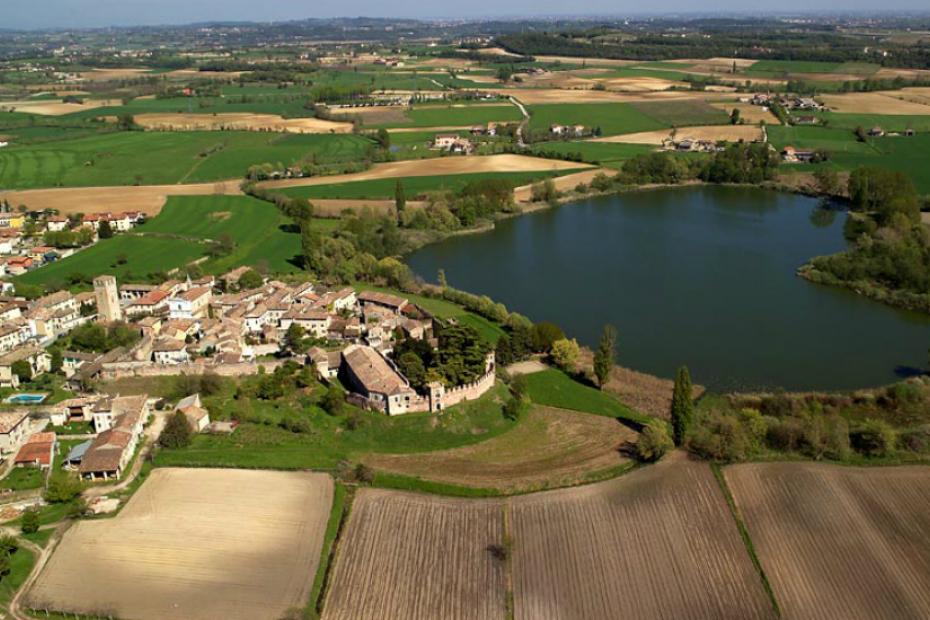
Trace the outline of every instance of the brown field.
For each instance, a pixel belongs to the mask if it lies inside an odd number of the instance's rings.
[[[37,100],[9,101],[0,102],[0,111],[11,111],[29,113],[46,116],[58,116],[108,106],[121,106],[121,100],[101,100],[85,100],[83,104],[71,103],[64,103],[60,101]]]
[[[897,77],[901,77],[905,79],[926,79],[930,78],[930,71],[917,69],[900,69],[888,68],[882,67],[872,76],[878,79],[893,79]]]
[[[725,111],[729,114],[734,109],[740,110],[740,118],[744,120],[748,123],[757,123],[764,120],[767,124],[780,124],[777,118],[766,108],[747,103],[733,102],[717,102],[710,105]]]
[[[322,474],[235,470],[187,469],[156,469],[118,516],[108,520],[79,522],[67,532],[28,595],[28,602],[34,609],[53,609],[84,614],[148,620],[279,619],[291,609],[305,607],[319,559],[333,495],[332,479]]]
[[[597,174],[602,173],[611,176],[616,172],[608,169],[590,169],[584,171],[561,176],[553,179],[556,189],[561,192],[571,191],[580,183],[589,184]],[[530,203],[532,192],[533,184],[515,188],[514,197],[516,203]]]
[[[608,89],[623,92],[647,92],[667,90],[674,87],[685,87],[686,83],[678,81],[648,77],[625,77],[602,80]]]
[[[141,211],[150,216],[156,215],[164,205],[169,195],[180,195],[241,194],[238,180],[224,182],[178,185],[129,186],[70,188],[59,188],[0,192],[0,199],[5,199],[14,205],[24,204],[33,210],[54,209],[65,215],[72,213],[90,213],[136,211]]]
[[[605,67],[619,67],[626,66],[640,62],[634,60],[612,59],[592,57],[580,57],[543,55],[534,57],[538,60],[536,61],[548,63],[560,62],[564,64],[577,65],[583,64],[590,67],[594,67],[598,66]]]
[[[820,96],[823,101],[832,111],[842,113],[873,114],[904,115],[930,115],[930,105],[901,99],[902,93],[894,91],[882,92],[855,93],[843,94],[825,94]]]
[[[278,188],[334,184],[355,181],[389,178],[494,172],[517,172],[576,169],[591,167],[586,164],[511,154],[501,154],[486,156],[458,156],[418,160],[410,160],[376,164],[370,169],[363,172],[330,176],[323,176],[262,182],[257,185],[263,188]]]
[[[329,111],[335,120],[346,120],[350,122],[357,118],[363,123],[368,124],[382,124],[404,122],[409,120],[405,113],[408,108],[405,106],[377,106],[373,107],[339,108],[330,108]]]
[[[766,464],[745,464],[727,468],[725,474],[784,617],[846,620],[930,617],[930,514],[930,471],[925,467],[854,468],[812,463],[774,463]]]
[[[329,620],[420,618],[449,620],[504,618],[506,609],[503,563],[492,556],[487,547],[504,543],[503,509],[500,502],[447,498],[363,488],[357,494],[339,546],[324,604],[322,619]]]
[[[523,492],[541,488],[576,484],[584,480],[586,475],[605,471],[630,462],[620,451],[637,438],[636,433],[613,419],[584,413],[546,407],[534,407],[515,429],[477,445],[413,455],[372,455],[364,461],[374,468],[411,476],[466,486]]]
[[[712,74],[731,73],[735,61],[738,72],[750,67],[758,61],[754,59],[726,58],[715,57],[708,59],[688,59],[670,60],[669,62],[692,65],[686,69],[689,72],[703,74]]]
[[[678,128],[675,134],[675,140],[681,140],[688,138],[695,140],[727,141],[732,142],[761,140],[763,135],[760,127],[753,125],[710,125],[706,126],[686,127]],[[626,143],[652,145],[661,145],[664,139],[671,137],[672,130],[656,130],[658,131],[643,132],[598,138],[590,141],[597,142]]]
[[[241,113],[197,114],[160,113],[158,114],[140,114],[135,116],[136,123],[147,129],[184,131],[195,130],[234,130],[273,131],[289,133],[352,133],[351,123],[324,120],[315,118],[299,118],[285,119],[278,115]]]
[[[725,500],[707,464],[689,461],[683,453],[675,453],[660,463],[604,483],[510,499],[512,515],[514,613],[516,620],[650,618],[704,619],[709,618],[774,618],[774,611],[740,537]]]

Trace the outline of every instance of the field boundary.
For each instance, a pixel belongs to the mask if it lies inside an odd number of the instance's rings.
[[[727,484],[720,465],[716,463],[709,463],[710,467],[728,506],[731,514],[736,524],[741,538],[762,583],[764,589],[770,601],[776,617],[781,618],[782,614],[772,587],[755,550],[751,537],[732,494]]]
[[[350,512],[356,489],[352,487],[335,481],[333,506],[327,528],[327,537],[338,512],[338,520],[335,524],[335,530],[332,540],[328,542],[325,538],[320,560],[311,591],[307,609],[316,619],[322,616],[329,585],[333,566],[335,565],[339,546]]]

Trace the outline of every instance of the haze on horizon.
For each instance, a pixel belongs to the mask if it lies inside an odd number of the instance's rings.
[[[475,0],[469,3],[443,1],[427,5],[417,0],[396,0],[390,4],[381,0],[358,0],[350,5],[332,0],[266,0],[262,2],[251,0],[40,0],[4,0],[0,29],[45,29],[182,24],[215,21],[249,21],[260,22],[339,17],[448,18],[540,17],[549,16],[613,15],[617,16],[645,14],[642,3],[626,0],[618,3],[614,0],[584,0],[579,3],[568,3],[563,0],[514,0],[504,3],[494,0]],[[649,13],[745,13],[765,16],[767,11],[760,11],[735,0],[719,0],[701,7],[688,0],[660,0],[649,5]],[[832,0],[787,0],[778,6],[778,13],[851,12],[876,12],[876,4],[867,0],[850,0],[840,9]],[[928,12],[927,0],[893,0],[880,8],[886,12]]]

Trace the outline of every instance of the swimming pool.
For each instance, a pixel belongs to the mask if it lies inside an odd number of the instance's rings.
[[[41,403],[47,398],[47,394],[25,393],[21,393],[10,396],[4,401],[11,404],[29,405],[33,405]]]

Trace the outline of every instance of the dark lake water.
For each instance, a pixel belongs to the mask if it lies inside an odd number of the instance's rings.
[[[811,257],[843,250],[842,227],[846,214],[837,212],[832,222],[814,222],[811,215],[819,202],[810,198],[756,189],[704,187],[633,193],[593,199],[508,220],[487,233],[453,238],[417,251],[407,258],[414,272],[433,282],[442,267],[451,286],[492,297],[535,321],[551,320],[584,344],[594,346],[604,323],[618,327],[618,362],[638,370],[670,378],[679,364],[688,364],[695,380],[715,389],[778,387],[789,389],[849,389],[888,383],[926,365],[930,336],[930,317],[892,309],[844,290],[812,284],[795,276],[795,269]]]

